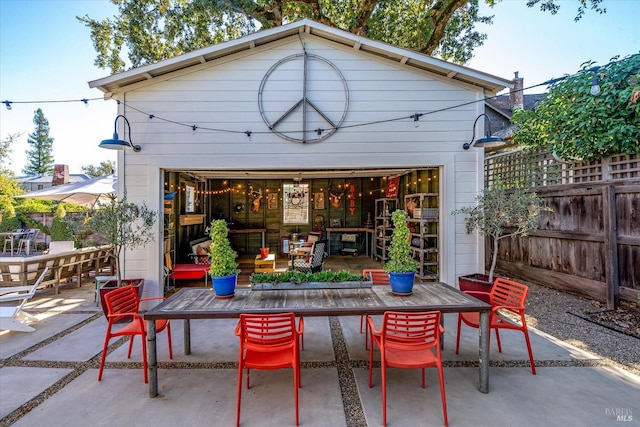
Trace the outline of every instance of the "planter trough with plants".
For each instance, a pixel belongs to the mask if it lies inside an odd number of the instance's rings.
[[[255,273],[250,277],[251,287],[252,290],[290,290],[313,289],[334,289],[357,288],[372,288],[373,282],[365,279],[362,275],[350,273],[346,270],[342,270],[335,273],[329,270],[314,273],[289,272],[281,273]]]

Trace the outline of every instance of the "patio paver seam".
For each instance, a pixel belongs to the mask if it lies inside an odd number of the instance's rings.
[[[347,426],[355,426],[366,425],[366,419],[363,407],[358,390],[352,364],[348,352],[346,343],[340,322],[337,317],[329,317],[329,321],[339,383],[342,397]]]

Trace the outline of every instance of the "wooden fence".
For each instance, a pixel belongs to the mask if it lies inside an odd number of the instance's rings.
[[[488,157],[484,166],[488,184],[499,178],[504,182],[531,187],[553,211],[543,213],[539,221],[539,229],[526,237],[501,241],[498,263],[498,270],[505,275],[518,277],[551,287],[585,295],[606,302],[610,309],[617,307],[620,299],[640,302],[640,156],[635,155],[611,157],[601,162],[567,164],[560,162],[547,153],[530,153],[519,151]]]

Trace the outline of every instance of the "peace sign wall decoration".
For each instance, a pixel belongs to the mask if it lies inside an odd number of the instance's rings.
[[[338,68],[328,60],[319,56],[305,52],[285,57],[272,66],[265,75],[260,83],[258,105],[263,121],[271,131],[284,139],[295,142],[307,143],[318,142],[328,138],[338,130],[346,118],[349,102],[349,93],[346,80]]]

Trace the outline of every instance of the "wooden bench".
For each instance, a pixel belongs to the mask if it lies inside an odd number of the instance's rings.
[[[8,257],[0,258],[0,286],[26,286],[34,283],[47,266],[49,270],[45,276],[40,287],[55,286],[55,294],[58,294],[61,280],[75,278],[80,287],[82,275],[92,272],[98,273],[103,269],[112,267],[109,257],[110,246],[106,246],[83,248],[69,251],[26,257]]]

